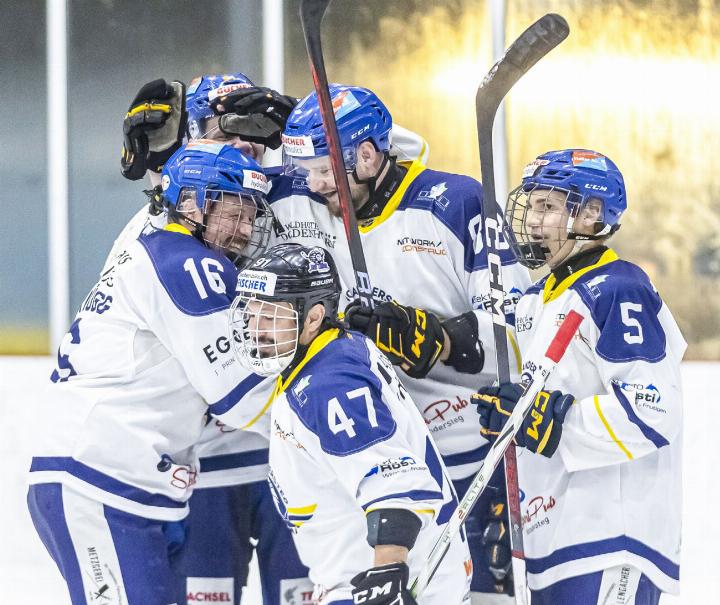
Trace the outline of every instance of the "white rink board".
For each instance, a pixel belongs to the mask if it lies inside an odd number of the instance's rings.
[[[24,358],[0,357],[0,455],[7,464],[4,484],[0,492],[0,508],[5,520],[0,526],[0,594],[2,603],[49,603],[53,605],[71,605],[60,574],[35,533],[25,506],[25,473],[28,467],[33,443],[33,409],[54,364],[54,358]],[[716,544],[720,543],[720,494],[718,464],[720,460],[720,438],[718,434],[718,417],[711,415],[711,410],[720,403],[714,391],[720,378],[720,363],[695,363],[683,364],[685,404],[684,501],[683,550],[681,567],[682,593],[680,597],[662,597],[663,605],[695,605],[720,602],[720,575],[715,564],[711,563]],[[245,604],[260,605],[256,574],[251,573],[250,586],[245,592]]]

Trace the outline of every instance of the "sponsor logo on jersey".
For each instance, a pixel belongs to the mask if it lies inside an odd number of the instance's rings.
[[[194,465],[184,465],[176,464],[170,455],[166,454],[162,454],[160,461],[157,465],[157,470],[163,473],[172,471],[168,477],[168,481],[171,486],[181,490],[186,490],[197,482],[197,470]]]
[[[600,297],[601,293],[599,286],[608,279],[608,274],[604,274],[595,277],[582,285],[594,300],[598,299]]]
[[[264,194],[267,194],[269,189],[267,177],[261,172],[247,169],[243,171],[243,186],[244,188],[258,191]]]
[[[331,270],[325,259],[325,250],[319,247],[314,247],[308,252],[302,251],[301,255],[309,262],[308,273],[325,273]]]
[[[443,194],[448,190],[446,182],[441,182],[441,183],[434,185],[428,190],[421,190],[417,198],[418,200],[427,201],[432,201],[443,210],[445,210],[451,201]]]
[[[202,350],[210,364],[212,364],[218,361],[220,356],[227,354],[231,348],[230,340],[225,336],[220,336],[212,343],[205,345]],[[234,362],[234,357],[229,358],[231,359],[224,360],[222,365],[223,369]],[[233,334],[235,342],[240,342],[240,337],[238,332],[234,330]]]
[[[277,438],[288,442],[296,447],[297,449],[304,450],[306,449],[297,439],[293,432],[284,430],[277,420],[273,420],[273,435]]]
[[[313,596],[314,584],[307,578],[295,578],[291,579],[282,579],[280,582],[280,605],[312,605],[317,602],[313,600]]]
[[[277,275],[269,272],[245,269],[239,274],[236,287],[236,291],[241,292],[246,292],[273,296],[277,279]]]
[[[427,468],[424,466],[416,467],[417,463],[412,456],[404,456],[399,458],[387,459],[372,467],[365,476],[365,478],[377,475],[387,478],[402,473]]]
[[[284,232],[280,234],[281,239],[294,241],[300,238],[315,239],[320,240],[325,247],[330,248],[334,248],[338,236],[326,232],[320,229],[318,225],[315,221],[293,221],[283,225]]]
[[[312,375],[308,375],[306,376],[302,376],[293,387],[291,390],[292,393],[299,403],[300,407],[304,407],[307,403],[308,399],[304,389],[309,386]]]
[[[113,297],[100,291],[101,284],[99,282],[90,292],[86,297],[80,307],[80,311],[94,312],[98,314],[102,314],[110,308],[113,301]]]
[[[522,521],[524,532],[528,535],[540,527],[549,525],[550,521],[549,517],[546,513],[556,506],[556,499],[551,495],[547,497],[541,496],[536,496],[530,499],[525,507],[522,517]]]
[[[389,302],[393,299],[391,295],[383,290],[377,287],[372,287],[371,297],[376,303]],[[346,290],[344,294],[345,298],[350,302],[358,298],[358,295],[356,287]]]
[[[516,332],[519,333],[532,330],[533,321],[533,316],[516,316],[515,320],[515,324]]]
[[[115,576],[109,566],[102,559],[98,551],[96,546],[89,546],[86,550],[88,568],[84,568],[85,575],[95,586],[87,592],[88,603],[117,603],[122,597]]]
[[[462,397],[456,395],[453,400],[449,399],[443,399],[435,401],[429,404],[421,411],[426,424],[432,433],[442,431],[454,425],[464,423],[463,411],[469,404],[468,400]]]
[[[636,406],[665,414],[668,411],[658,405],[663,401],[661,394],[658,388],[651,383],[647,385],[639,383],[628,383],[618,380],[613,380],[613,383],[620,387],[621,390],[634,399],[634,402]]]
[[[522,296],[522,292],[513,286],[509,292],[505,291],[503,304],[504,306],[504,312],[506,316],[514,314],[516,306]],[[472,303],[474,309],[482,309],[489,312],[492,310],[492,303],[490,293],[485,293],[485,294],[473,296]]]
[[[444,256],[448,253],[443,247],[441,241],[435,241],[407,236],[397,240],[397,244],[403,253],[410,252],[422,252]]]
[[[234,578],[230,577],[221,578],[199,577],[187,577],[187,603],[234,603]]]

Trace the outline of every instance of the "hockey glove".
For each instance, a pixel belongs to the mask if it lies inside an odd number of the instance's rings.
[[[450,352],[448,358],[444,363],[454,368],[459,372],[475,374],[480,372],[484,365],[484,351],[478,335],[478,321],[474,312],[471,311],[447,320],[441,324],[447,334],[450,341]]]
[[[299,101],[295,98],[283,95],[267,87],[249,87],[234,90],[226,95],[214,99],[210,104],[214,111],[219,115],[228,114],[219,121],[220,128],[226,135],[239,137],[246,141],[259,143],[276,150],[281,144],[281,135],[290,114]]]
[[[496,581],[495,590],[499,593],[508,593],[512,595],[512,574],[511,569],[512,557],[507,522],[507,504],[503,498],[497,497],[490,501],[487,522],[481,540],[487,560],[489,569]]]
[[[351,329],[363,332],[373,340],[378,348],[383,351],[392,363],[400,366],[410,377],[423,379],[432,368],[442,353],[444,342],[444,332],[439,320],[434,314],[414,307],[399,305],[394,301],[382,303],[372,309],[361,306],[360,301],[355,301],[346,309],[345,318]]]
[[[355,587],[352,591],[353,603],[365,605],[418,605],[407,588],[409,576],[408,566],[404,563],[393,563],[386,565],[371,568],[353,577],[350,583]]]
[[[540,391],[515,438],[518,445],[549,458],[556,452],[562,433],[562,424],[568,411],[575,400],[573,396],[559,391]],[[498,436],[524,391],[519,384],[506,383],[496,387],[485,388],[472,396],[472,402],[478,405],[477,411],[480,416],[481,433],[491,441]]]
[[[122,175],[131,180],[140,180],[148,169],[159,173],[164,164],[181,145],[185,132],[187,117],[185,106],[185,86],[182,82],[174,81],[168,84],[162,79],[158,79],[144,85],[135,96],[123,121],[123,130],[124,140],[121,159]]]

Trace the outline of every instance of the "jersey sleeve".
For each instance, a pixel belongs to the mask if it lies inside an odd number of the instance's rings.
[[[682,426],[682,407],[680,362],[686,345],[670,313],[650,284],[626,279],[615,285],[610,293],[591,307],[592,317],[598,330],[594,353],[595,364],[605,386],[605,392],[586,397],[576,402],[565,421],[559,451],[568,470],[572,471],[618,464],[651,454],[679,437]]]
[[[442,219],[457,238],[450,254],[454,267],[466,294],[468,310],[473,310],[477,318],[479,339],[485,351],[485,373],[495,372],[495,364],[491,293],[491,274],[489,268],[487,249],[484,241],[482,211],[483,193],[481,184],[468,177],[464,177],[457,193],[450,187],[446,195],[453,195]],[[498,213],[492,225],[485,230],[488,237],[492,237],[500,257],[502,282],[504,293],[503,307],[506,317],[508,350],[511,372],[516,372],[519,363],[512,333],[515,320],[515,306],[531,282],[528,270],[517,262],[501,231],[503,217]]]
[[[126,292],[127,296],[137,308],[138,314],[147,324],[146,328],[154,333],[171,355],[182,367],[191,385],[209,406],[209,411],[231,427],[244,428],[257,419],[266,406],[267,396],[259,387],[266,379],[243,369],[235,358],[229,334],[229,310],[235,286],[236,272],[231,262],[201,245],[189,236],[161,232],[139,240],[147,251],[154,273],[147,276],[147,287],[138,292]],[[163,245],[163,239],[169,237],[177,239],[172,246]]]
[[[400,508],[416,512],[424,522],[434,517],[443,506],[442,473],[439,459],[414,408],[410,409],[400,399],[399,382],[389,361],[381,370],[374,361],[375,368],[371,369],[366,366],[332,368],[332,379],[323,381],[322,386],[307,393],[310,404],[302,411],[292,393],[288,398],[303,422],[318,437],[325,461],[336,478],[365,512],[380,508]]]

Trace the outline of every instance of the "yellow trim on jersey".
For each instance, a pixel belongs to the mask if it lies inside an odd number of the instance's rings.
[[[598,261],[594,264],[579,270],[566,278],[559,284],[556,284],[556,277],[552,274],[549,276],[544,286],[543,293],[543,303],[547,303],[557,299],[573,284],[582,276],[588,272],[615,261],[619,258],[616,252],[611,249],[607,249],[602,255]]]
[[[614,432],[610,426],[601,409],[599,401],[599,398],[596,394],[593,398],[596,411],[611,438],[625,454],[628,458],[632,461],[633,457],[631,453],[617,437]]]
[[[286,511],[290,514],[299,515],[311,514],[317,509],[317,504],[314,504],[303,507],[287,507]]]
[[[187,235],[192,235],[190,231],[184,226],[178,223],[169,223],[163,228],[167,231],[181,233]]]
[[[292,383],[298,374],[310,360],[332,341],[336,339],[339,335],[339,329],[335,328],[325,331],[315,338],[311,344],[305,356],[283,383],[282,376],[278,376],[275,388],[271,397],[271,401],[275,399],[286,390],[288,386]]]
[[[506,328],[507,337],[510,342],[515,356],[517,370],[520,374],[522,366],[522,357],[517,343],[515,338],[510,330]]]
[[[409,186],[426,167],[418,160],[414,160],[408,167],[408,171],[397,189],[388,201],[380,215],[374,218],[359,222],[358,226],[360,233],[366,233],[386,221],[394,212],[400,204]]]
[[[125,118],[131,117],[138,113],[150,110],[159,111],[166,113],[170,113],[172,108],[170,104],[152,103],[147,102],[133,108],[126,114]]]

